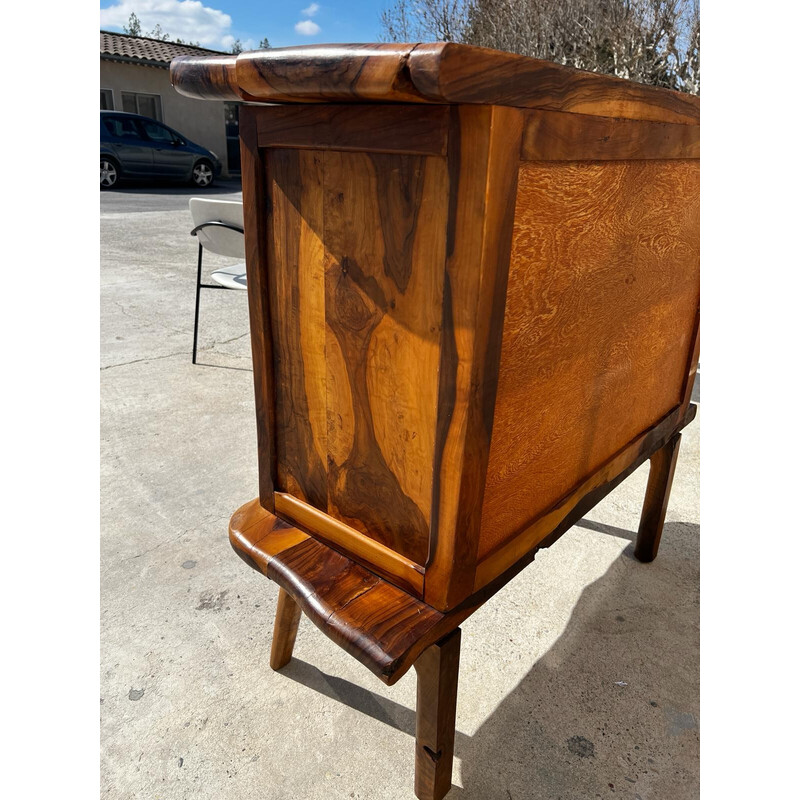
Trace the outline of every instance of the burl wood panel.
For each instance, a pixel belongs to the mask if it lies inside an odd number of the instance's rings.
[[[269,149],[266,161],[272,206],[269,266],[274,343],[277,488],[297,497],[423,566],[428,553],[448,199],[448,176],[444,157],[312,150]]]
[[[493,433],[482,514],[479,559],[483,559],[559,501],[612,456],[679,405],[691,351],[699,297],[699,163],[694,161],[533,162],[521,164]]]

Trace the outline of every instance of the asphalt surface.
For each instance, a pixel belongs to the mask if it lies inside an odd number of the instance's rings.
[[[278,588],[235,557],[226,538],[230,513],[257,494],[254,402],[245,292],[204,291],[200,319],[200,365],[190,364],[197,244],[190,235],[189,188],[135,187],[102,194],[101,203],[101,668],[102,798],[124,800],[413,800],[415,671],[388,688],[305,619],[301,623],[293,661],[279,673],[269,670],[269,648]],[[642,565],[631,556],[649,467],[643,466],[463,624],[452,800],[693,800],[699,796],[699,417],[684,432],[660,554],[653,564]],[[238,196],[235,186],[219,186],[227,197]]]
[[[208,189],[202,190],[195,187],[163,183],[159,184],[136,182],[120,184],[118,188],[101,192],[101,212],[118,213],[169,211],[188,209],[188,202],[191,197],[199,197],[241,200],[241,181],[233,179],[215,181]]]

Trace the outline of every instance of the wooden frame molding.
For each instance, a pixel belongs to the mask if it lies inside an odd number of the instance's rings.
[[[663,159],[697,159],[700,155],[700,126],[677,124],[655,121],[633,120],[535,109],[525,112],[521,157],[522,161],[636,160]]]
[[[254,379],[259,477],[259,495],[262,506],[269,511],[274,511],[273,495],[277,470],[275,443],[275,389],[273,363],[274,359],[268,281],[268,276],[261,266],[267,263],[271,243],[268,238],[268,227],[262,222],[268,215],[265,161],[257,139],[257,119],[252,109],[243,108],[240,117],[240,139],[243,203],[249,210],[244,226],[248,299]],[[248,224],[248,219],[259,220],[259,224]]]
[[[275,107],[257,116],[258,147],[284,148],[331,149],[352,152],[374,152],[444,156],[447,151],[449,112],[445,106],[368,105],[360,108],[357,114],[353,115],[351,106],[340,105],[296,106]]]
[[[520,145],[522,134],[522,113],[511,108],[462,106],[455,111],[448,158],[451,175],[451,193],[439,387],[439,417],[432,507],[439,512],[432,525],[425,585],[425,601],[445,611],[456,606],[470,594],[477,555],[480,515],[492,427],[509,262]],[[453,568],[458,558],[458,574]]]
[[[378,542],[291,495],[281,492],[275,492],[274,497],[275,512],[285,518],[296,523],[307,531],[337,548],[340,548],[373,571],[385,577],[416,596],[421,598],[423,591],[424,569],[418,565]]]

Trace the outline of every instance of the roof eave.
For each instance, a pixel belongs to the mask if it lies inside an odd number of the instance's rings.
[[[126,63],[149,66],[164,69],[169,69],[170,61],[162,61],[110,54],[106,53],[101,53],[100,56],[101,60],[116,61],[114,62]]]

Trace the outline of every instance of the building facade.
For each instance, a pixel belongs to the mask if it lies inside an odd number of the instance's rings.
[[[169,64],[174,57],[185,55],[212,55],[220,53],[212,50],[130,35],[100,31],[100,108],[137,113],[159,120],[183,134],[189,139],[213,151],[223,163],[223,176],[229,176],[230,166],[237,168],[239,164],[229,165],[225,103],[196,100],[181,95],[172,88],[169,78]]]

